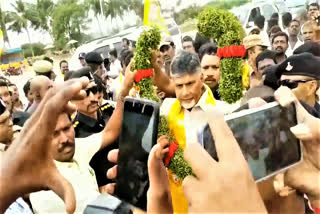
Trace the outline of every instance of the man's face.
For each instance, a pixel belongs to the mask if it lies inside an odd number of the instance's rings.
[[[86,65],[86,62],[84,58],[79,58],[80,63],[83,67],[84,66]]]
[[[189,109],[195,106],[198,102],[202,94],[203,90],[203,78],[200,72],[198,72],[194,74],[186,74],[180,77],[174,76],[174,74],[172,78],[175,85],[175,91],[177,99],[179,100],[182,107],[186,109]]]
[[[206,84],[212,89],[216,89],[218,85],[220,78],[220,58],[214,55],[211,55],[205,54],[202,59],[201,62],[201,72],[202,72],[205,84]]]
[[[273,45],[273,49],[278,55],[282,55],[285,54],[286,51],[288,47],[288,42],[287,44],[286,37],[284,36],[276,36],[278,37],[274,38]]]
[[[261,77],[263,82],[265,77],[265,72],[267,68],[273,65],[275,65],[274,61],[271,59],[266,58],[266,59],[263,60],[258,62],[258,66],[257,70],[258,70],[257,76],[258,80],[260,78],[261,80]]]
[[[317,12],[319,11],[317,7],[318,6],[310,6],[308,12],[308,17],[310,21],[312,18],[316,13]]]
[[[129,48],[127,42],[126,41],[122,41],[122,45],[123,49],[128,49]]]
[[[307,26],[303,28],[303,30],[302,34],[304,42],[313,41],[314,41],[314,34],[313,30],[311,26]]]
[[[100,77],[102,77],[102,76],[105,72],[105,68],[103,63],[100,65],[99,65],[97,69],[94,73]]]
[[[196,53],[193,45],[191,41],[187,41],[183,42],[183,49],[188,52],[192,53]]]
[[[12,90],[13,91],[12,96],[12,100],[14,101],[18,101],[19,99],[19,93],[18,88],[14,85],[10,86],[10,87]]]
[[[75,134],[74,130],[73,125],[67,115],[67,114],[63,113],[65,114],[61,114],[58,118],[56,127],[53,134],[52,145],[52,153],[53,157],[56,161],[65,162],[70,162],[72,159],[74,155],[75,151]]]
[[[0,86],[0,97],[6,105],[8,110],[11,111],[12,109],[12,100],[9,90],[10,89],[6,86]]]
[[[295,75],[289,76],[291,75],[282,75],[281,77],[281,81],[288,81],[292,83],[295,82],[300,81],[311,80],[313,81],[301,82],[298,83],[296,88],[291,88],[292,91],[298,99],[306,103],[311,96],[315,96],[316,90],[316,80],[312,80],[312,78],[310,77]]]
[[[103,93],[97,91],[97,87],[94,82],[90,83],[86,90],[87,93],[87,97],[82,100],[77,101],[73,101],[73,102],[77,107],[78,110],[82,113],[86,115],[90,115],[96,112],[101,104],[103,96]]]
[[[68,63],[64,62],[62,63],[61,64],[61,68],[60,66],[61,72],[62,74],[66,74],[69,70],[68,65]]]
[[[2,114],[0,116],[0,141],[1,143],[10,144],[13,138],[13,123],[12,119],[8,110],[7,110]]]
[[[251,48],[248,52],[249,56],[248,57],[249,59],[252,63],[252,65],[255,65],[256,63],[255,64],[257,56],[267,48],[259,45],[257,46],[255,46]]]
[[[290,36],[296,36],[298,35],[300,30],[300,26],[298,22],[294,21],[290,23],[288,30]]]
[[[175,55],[175,51],[173,47],[170,45],[165,45],[167,46],[163,47],[162,52],[163,57],[165,62],[171,62]]]

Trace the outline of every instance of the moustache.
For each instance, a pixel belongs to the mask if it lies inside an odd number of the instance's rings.
[[[58,152],[62,152],[65,148],[70,147],[74,147],[74,144],[68,141],[67,142],[60,144],[62,145],[58,148]]]
[[[88,105],[93,106],[98,105],[98,102],[97,101],[93,101]]]

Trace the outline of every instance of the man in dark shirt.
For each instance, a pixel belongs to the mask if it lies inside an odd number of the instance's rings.
[[[87,76],[91,81],[91,88],[86,89],[87,97],[80,101],[72,101],[77,107],[77,113],[73,117],[73,121],[75,132],[76,138],[84,138],[89,136],[95,133],[99,133],[103,130],[112,114],[114,109],[114,107],[110,104],[101,105],[103,97],[103,89],[104,91],[103,83],[101,79],[96,77],[93,77],[89,70],[81,69],[72,74],[71,78],[78,78],[83,76]],[[116,142],[111,145],[96,153],[93,157],[90,162],[90,166],[94,169],[96,175],[97,181],[100,190],[101,192],[103,186],[111,182],[111,180],[106,179],[106,171],[114,165],[110,162],[107,159],[108,152],[113,149],[118,148],[118,143]]]

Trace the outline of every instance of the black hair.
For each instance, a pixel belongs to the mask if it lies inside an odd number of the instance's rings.
[[[199,70],[200,72],[200,64],[199,57],[195,54],[185,51],[181,50],[178,54],[173,60],[171,66],[171,75],[177,75],[181,76],[185,74],[193,74],[198,72]]]
[[[61,68],[61,64],[63,63],[67,63],[67,64],[69,63],[65,60],[61,60],[59,63],[59,67]]]
[[[115,57],[116,59],[117,57],[117,53],[116,49],[114,49],[109,52],[110,55]]]
[[[275,19],[279,19],[279,13],[276,12],[272,14],[270,18],[273,19],[274,18]]]
[[[279,83],[279,79],[276,74],[276,69],[278,65],[274,65],[272,66],[271,66],[267,68],[266,69],[265,76],[264,85],[268,86],[275,90],[276,90],[280,87]]]
[[[258,64],[259,62],[264,60],[265,59],[272,59],[276,65],[276,52],[274,51],[269,50],[265,50],[259,54],[256,59],[256,68],[258,68]]]
[[[270,39],[271,35],[271,34],[275,34],[282,31],[280,27],[277,25],[273,26],[270,30],[268,35]]]
[[[316,56],[320,57],[320,44],[316,42],[308,41],[306,42],[302,45],[296,49],[294,50],[293,54],[299,54],[307,52],[311,53],[315,56]]]
[[[272,45],[274,43],[274,39],[277,37],[280,37],[281,36],[286,38],[286,42],[288,43],[289,38],[287,34],[286,33],[281,31],[282,32],[277,32],[272,39]]]
[[[23,87],[23,90],[26,97],[27,97],[28,93],[30,90],[31,80],[33,79],[29,79],[25,84]]]
[[[200,61],[201,62],[204,55],[216,55],[217,53],[217,49],[218,49],[216,45],[213,43],[209,43],[205,44],[200,47],[198,55],[199,55]]]
[[[54,61],[52,61],[54,60],[50,58],[46,56],[42,59],[49,62],[50,62],[52,65]]]
[[[128,66],[129,62],[130,64],[131,59],[133,56],[133,52],[129,50],[124,51],[122,52],[120,57],[121,65],[124,66]]]
[[[127,38],[123,38],[122,41],[122,42],[126,42],[126,43],[129,47],[130,42]]]
[[[108,72],[110,69],[110,65],[111,63],[109,58],[105,58],[103,64],[104,62],[104,66]]]
[[[309,11],[310,7],[310,6],[314,6],[317,7],[318,11],[320,9],[319,4],[315,2],[316,3],[312,3],[308,5],[307,6],[307,11]]]
[[[296,19],[292,19],[294,20],[291,20],[288,26],[290,26],[292,22],[297,22],[299,25],[300,27],[300,21]]]
[[[256,17],[254,21],[254,24],[260,28],[261,29],[265,28],[264,27],[265,21],[265,17],[261,15],[260,15]]]
[[[10,83],[11,82],[4,80],[6,79],[0,79],[0,87],[4,87],[4,86],[8,87]]]
[[[283,26],[286,27],[288,27],[290,23],[292,20],[292,14],[289,12],[287,12],[283,14],[282,17]]]
[[[194,46],[196,53],[199,53],[199,50],[201,46],[207,43],[210,43],[210,38],[208,38],[204,36],[203,36],[198,32],[197,31],[194,42]]]
[[[184,36],[182,39],[182,43],[185,42],[192,42],[193,47],[194,45],[194,41],[191,37],[187,35],[188,36]]]

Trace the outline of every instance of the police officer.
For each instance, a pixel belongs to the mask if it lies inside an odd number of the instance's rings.
[[[85,69],[81,69],[72,73],[71,78],[78,78],[84,76],[88,77],[91,81],[90,86],[92,87],[87,88],[86,91],[87,97],[80,101],[72,101],[77,107],[77,113],[73,117],[73,121],[75,132],[76,138],[83,138],[102,131],[106,125],[113,112],[114,108],[111,104],[107,103],[103,105],[101,105],[103,97],[103,93],[104,89],[102,81],[98,78],[93,76],[89,70]],[[94,169],[96,175],[97,181],[99,188],[112,181],[106,178],[106,171],[115,164],[110,163],[107,159],[108,152],[113,149],[118,148],[118,143],[116,142],[102,150],[97,152],[90,162],[90,166]]]
[[[315,109],[318,114],[318,117],[320,117],[320,106],[318,102],[320,98],[315,94],[319,88],[320,84],[319,82],[320,78],[320,57],[317,57],[309,53],[304,53],[300,54],[294,55],[288,58],[277,67],[276,72],[277,77],[281,80],[279,82],[281,86],[286,86],[291,89],[299,100],[302,101]]]

